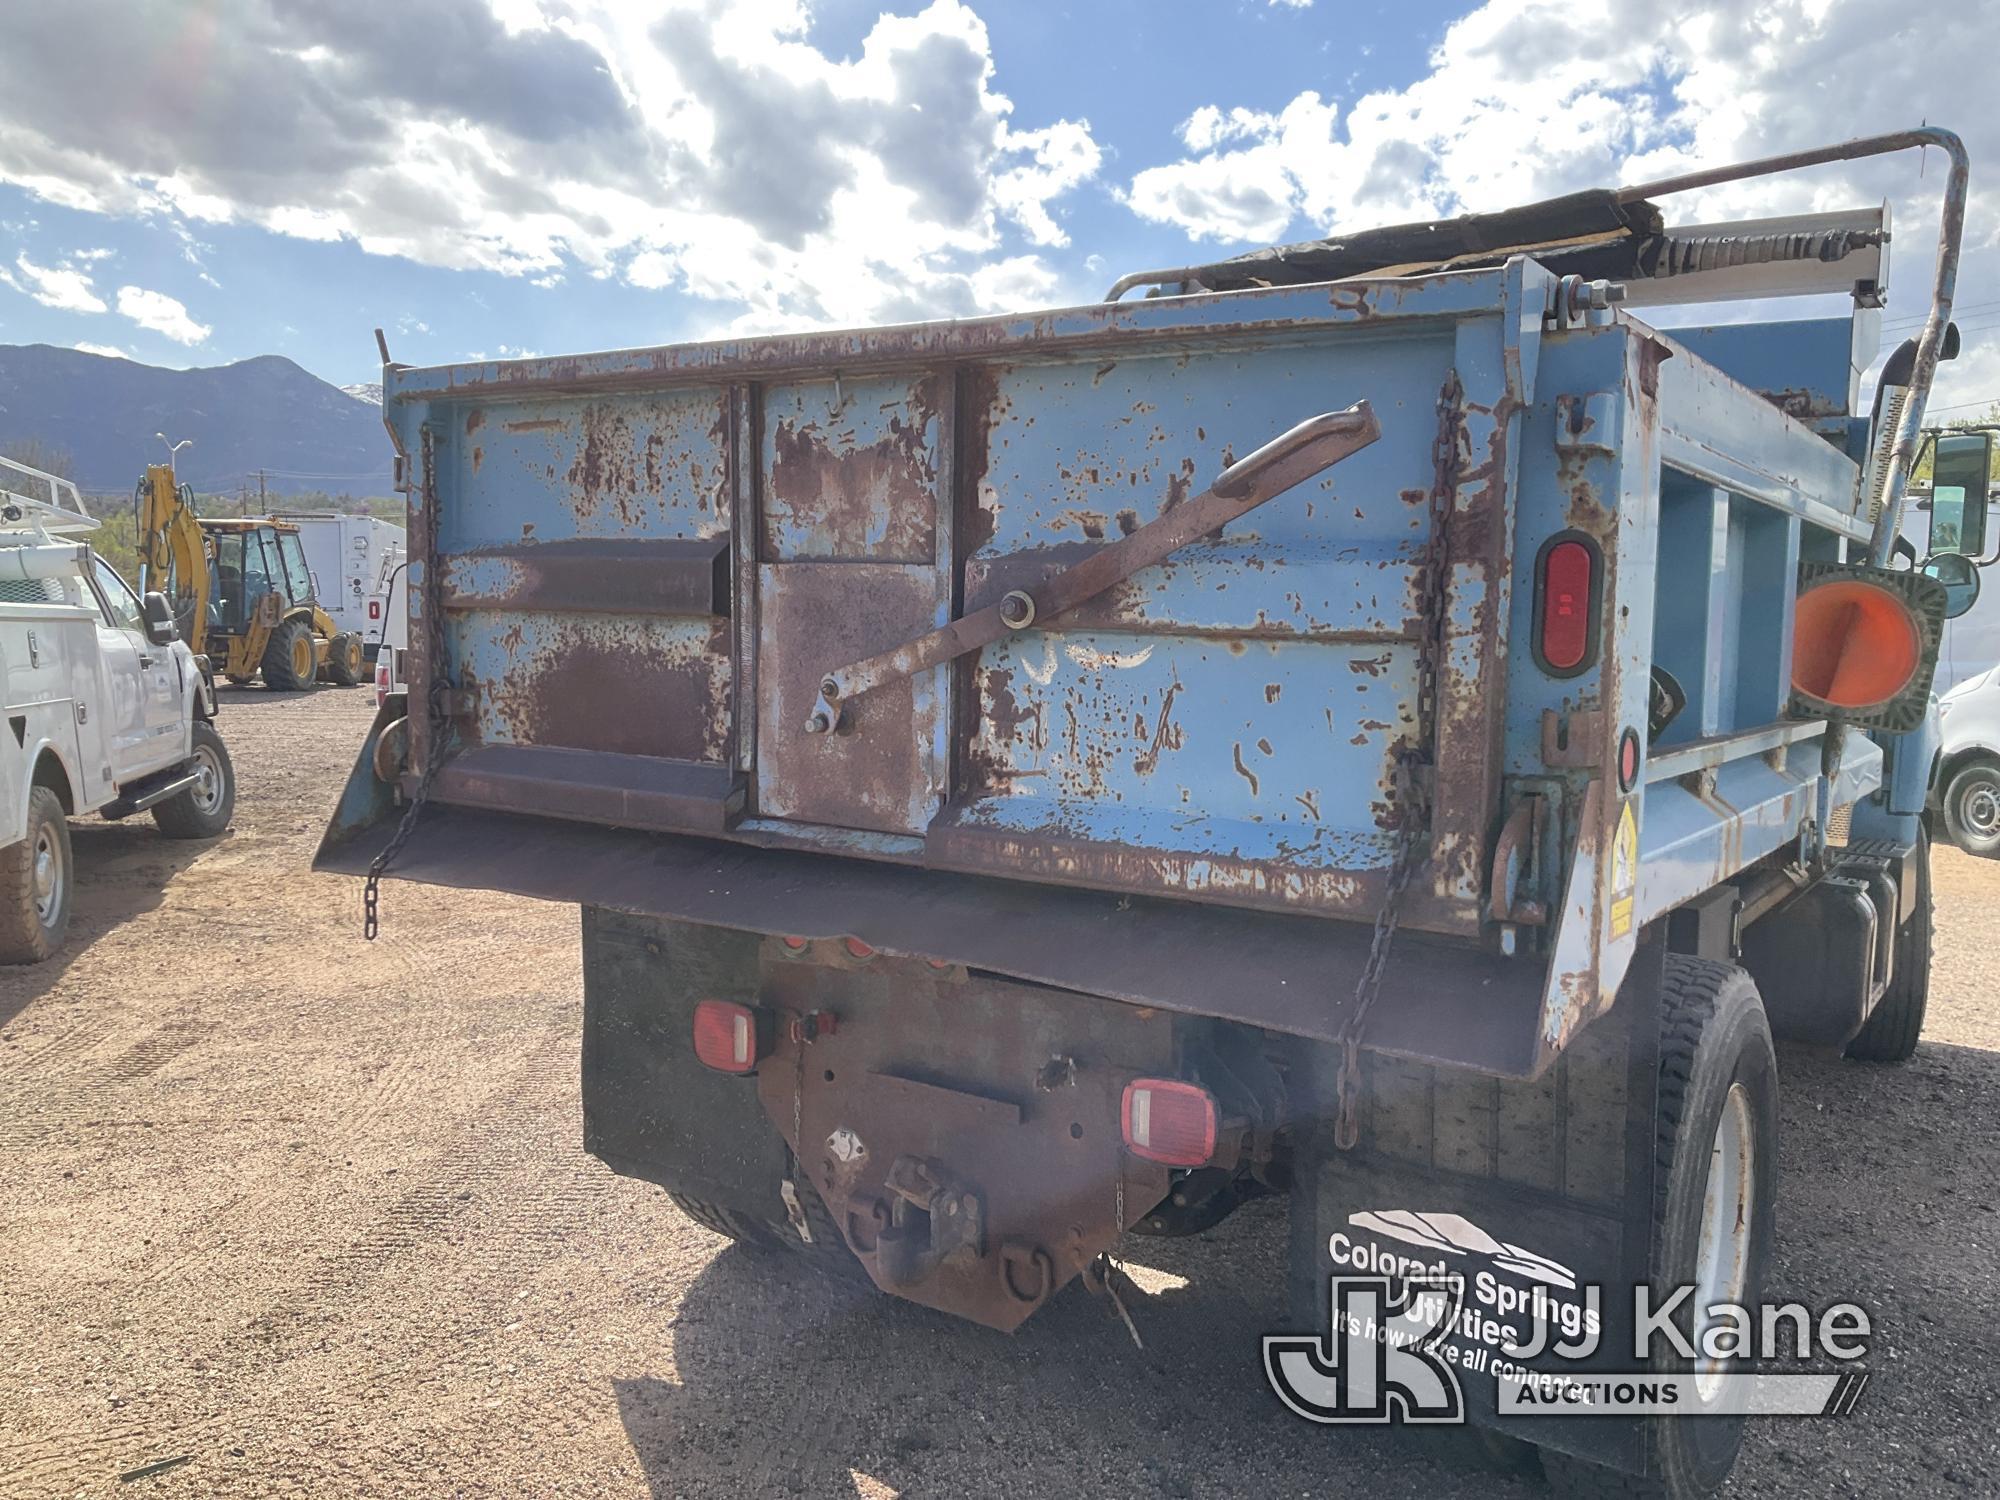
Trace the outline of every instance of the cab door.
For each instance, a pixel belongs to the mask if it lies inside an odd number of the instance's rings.
[[[101,611],[98,633],[111,707],[110,738],[114,776],[119,784],[177,763],[186,755],[182,701],[183,689],[172,650],[148,641],[139,599],[116,571],[99,558],[93,558],[92,578]]]

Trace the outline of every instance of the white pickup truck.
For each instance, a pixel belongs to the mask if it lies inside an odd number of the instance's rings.
[[[0,682],[7,732],[0,734],[0,963],[37,963],[60,949],[69,920],[75,869],[67,818],[93,811],[113,820],[149,810],[163,835],[180,838],[214,837],[227,828],[234,804],[234,768],[214,724],[215,695],[207,664],[179,639],[168,600],[154,593],[142,600],[84,539],[96,526],[70,482],[0,457]]]

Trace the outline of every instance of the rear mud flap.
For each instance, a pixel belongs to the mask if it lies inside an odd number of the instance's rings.
[[[1497,1079],[1378,1057],[1369,1058],[1360,1148],[1348,1154],[1332,1150],[1330,1119],[1300,1163],[1292,1198],[1291,1300],[1298,1331],[1324,1338],[1331,1326],[1334,1278],[1386,1276],[1401,1290],[1404,1276],[1429,1272],[1462,1280],[1462,1306],[1436,1351],[1456,1374],[1465,1419],[1506,1435],[1635,1473],[1645,1461],[1638,1421],[1620,1416],[1526,1416],[1499,1412],[1499,1382],[1633,1371],[1633,1287],[1648,1279],[1653,1227],[1659,983],[1663,953],[1649,946],[1636,957],[1612,1011],[1578,1035],[1561,1061],[1535,1082]]]

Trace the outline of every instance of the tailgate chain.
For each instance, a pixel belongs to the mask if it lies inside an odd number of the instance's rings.
[[[447,708],[452,684],[443,669],[446,658],[439,583],[437,506],[433,428],[427,422],[421,429],[424,558],[421,591],[423,607],[427,677],[427,719],[430,732],[426,764],[394,835],[369,865],[363,892],[365,940],[374,942],[379,932],[379,887],[382,876],[410,838],[429,797],[439,769],[448,752],[453,723]]]
[[[1444,632],[1449,561],[1448,530],[1456,496],[1462,387],[1455,368],[1447,376],[1439,395],[1437,432],[1433,444],[1434,480],[1430,495],[1430,530],[1419,566],[1420,635],[1418,649],[1415,734],[1397,750],[1392,781],[1400,807],[1397,848],[1382,903],[1376,915],[1369,951],[1356,985],[1352,1011],[1339,1039],[1342,1053],[1336,1084],[1335,1147],[1348,1152],[1358,1144],[1362,1035],[1378,994],[1399,919],[1402,899],[1411,881],[1431,818],[1435,763],[1436,699]]]

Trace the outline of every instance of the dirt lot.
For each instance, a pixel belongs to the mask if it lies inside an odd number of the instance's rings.
[[[1260,1204],[1205,1239],[1145,1249],[1141,1355],[1097,1302],[1066,1296],[1011,1339],[816,1279],[789,1261],[770,1262],[697,1229],[653,1189],[614,1177],[582,1153],[575,1084],[581,977],[573,909],[392,885],[380,943],[360,941],[358,883],[305,872],[311,849],[371,710],[365,692],[304,695],[227,694],[223,725],[243,773],[234,832],[214,846],[173,845],[145,826],[76,825],[79,907],[65,959],[0,976],[0,1493],[27,1495],[851,1495],[1536,1494],[1533,1485],[1434,1466],[1381,1436],[1311,1429],[1282,1413],[1261,1383],[1253,1332],[1283,1327],[1283,1210]],[[2000,1262],[1999,867],[1945,852],[1937,870],[1942,931],[1930,1026],[1913,1064],[1880,1070],[1787,1054],[1778,1291],[1817,1304],[1853,1297],[1876,1313],[1874,1379],[1852,1420],[1767,1422],[1753,1432],[1733,1494],[1996,1494]],[[181,1467],[121,1483],[121,1474],[179,1457]]]

